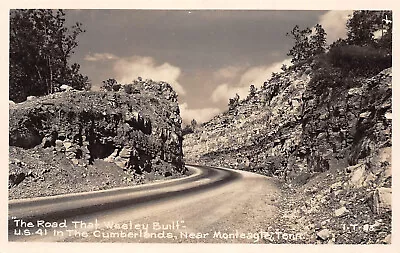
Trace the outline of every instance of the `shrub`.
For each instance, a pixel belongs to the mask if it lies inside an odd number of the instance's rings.
[[[346,89],[355,87],[359,84],[358,79],[360,78],[371,77],[392,65],[391,59],[391,55],[387,53],[385,49],[381,49],[369,46],[363,46],[339,44],[338,46],[332,47],[328,53],[322,54],[315,58],[312,65],[313,73],[308,89],[318,96],[322,96],[327,95],[329,88],[333,88],[334,93],[339,93]]]
[[[348,71],[350,75],[357,76],[370,77],[377,74],[381,71],[393,65],[392,64],[391,54],[388,54],[385,50],[368,46],[346,45],[332,48],[327,54],[328,60],[332,65],[332,66],[341,68],[343,70]]]
[[[118,91],[120,90],[121,86],[121,84],[117,84],[119,83],[115,84],[112,86],[112,89],[117,92]]]
[[[134,84],[129,83],[131,84],[128,84],[124,85],[124,91],[128,94],[132,94],[134,90],[133,85]]]
[[[235,109],[239,104],[240,97],[237,93],[234,98],[230,98],[229,101],[228,106],[230,111],[231,110]]]
[[[344,86],[343,80],[343,76],[340,70],[340,69],[332,67],[322,67],[315,71],[308,87],[308,89],[318,96],[319,97],[325,95],[328,90],[328,88],[335,88],[335,90],[341,90]]]
[[[189,125],[185,125],[182,129],[182,135],[184,136],[188,134],[190,134],[194,132],[193,128]]]
[[[251,97],[255,97],[257,90],[255,86],[253,85],[255,84],[251,84],[249,90],[249,94],[247,98],[248,99],[253,98]]]
[[[101,88],[104,90],[108,91],[112,91],[114,86],[118,84],[116,80],[112,78],[110,78],[101,82],[103,83],[103,84]]]

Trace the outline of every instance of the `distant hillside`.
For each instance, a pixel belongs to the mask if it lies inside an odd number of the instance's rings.
[[[169,84],[162,82],[158,83],[150,80],[136,82],[127,94],[123,89],[117,92],[113,91],[103,92],[67,91],[29,100],[18,104],[10,103],[9,132],[10,158],[9,185],[10,198],[41,196],[109,188],[136,184],[167,177],[177,177],[185,172],[182,154],[181,120],[176,95]]]

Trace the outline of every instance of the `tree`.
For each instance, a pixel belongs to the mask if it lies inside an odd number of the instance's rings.
[[[307,59],[311,57],[325,52],[326,42],[326,32],[320,24],[316,24],[314,27],[314,31],[309,28],[305,28],[304,30],[300,30],[299,26],[297,25],[293,28],[291,32],[286,34],[287,36],[292,37],[295,41],[295,45],[291,48],[287,54],[288,56],[292,56],[291,62],[294,63]]]
[[[75,63],[70,66],[67,66],[67,68],[65,74],[65,78],[63,82],[63,84],[67,84],[75,89],[82,90],[82,89],[89,90],[90,90],[91,86],[91,83],[88,77],[83,75],[79,72],[80,68],[80,64]]]
[[[235,97],[234,98],[230,98],[229,100],[228,107],[229,105],[229,110],[232,110],[238,106],[240,98],[240,96],[236,93]]]
[[[265,81],[262,86],[262,88],[261,86],[262,90],[266,90],[268,87],[269,86],[269,82],[267,81]]]
[[[194,119],[192,119],[191,124],[192,129],[195,130],[196,129],[198,124],[196,120]]]
[[[114,88],[115,87],[120,87],[120,86],[117,81],[113,78],[109,78],[109,79],[102,81],[103,84],[101,88],[104,90],[108,91],[112,91]]]
[[[329,51],[334,48],[341,47],[348,45],[348,43],[346,39],[338,38],[340,39],[338,39],[331,44],[329,46],[328,51]]]
[[[88,86],[89,82],[88,78],[79,73],[79,64],[68,65],[68,61],[74,50],[78,45],[77,38],[80,33],[85,32],[82,28],[82,24],[77,23],[68,29],[65,24],[65,12],[61,10],[37,9],[10,10],[10,24],[9,73],[10,89],[9,96],[11,100],[18,102],[25,100],[27,96],[31,95],[38,96],[55,92],[56,88],[64,84],[70,85],[76,89],[82,89]]]
[[[288,36],[292,37],[295,41],[295,45],[289,51],[287,55],[292,57],[291,63],[295,63],[308,58],[310,55],[309,47],[310,48],[309,36],[311,33],[311,29],[309,28],[303,29],[305,30],[300,30],[298,25],[296,25],[292,30],[291,32],[286,34]]]
[[[352,16],[347,22],[347,34],[348,38],[347,40],[348,44],[352,45],[365,46],[378,46],[380,40],[386,40],[384,44],[391,47],[392,41],[392,11],[376,11],[363,10],[359,11],[354,11]],[[378,41],[376,37],[381,38]]]
[[[310,37],[310,50],[312,51],[312,55],[317,55],[325,52],[326,48],[326,33],[322,26],[323,25],[317,24],[314,27],[314,32]]]
[[[254,97],[256,93],[257,90],[255,86],[253,85],[255,84],[251,84],[249,89],[249,93],[248,98]]]

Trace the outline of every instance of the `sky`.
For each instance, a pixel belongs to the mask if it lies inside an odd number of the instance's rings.
[[[182,119],[187,124],[194,118],[199,123],[207,121],[217,114],[227,110],[228,99],[238,93],[242,99],[247,96],[250,84],[260,87],[270,77],[272,72],[278,72],[283,64],[290,65],[290,59],[286,54],[295,42],[285,35],[297,24],[301,29],[321,23],[327,33],[327,42],[331,43],[337,39],[346,37],[346,21],[352,11],[337,10],[333,11],[236,10],[104,10],[67,10],[67,21],[69,25],[81,21],[86,32],[78,36],[79,45],[69,61],[81,64],[81,72],[90,78],[94,90],[99,89],[103,80],[114,77],[119,83],[126,84],[139,77],[159,81],[165,81],[171,84],[178,95]]]

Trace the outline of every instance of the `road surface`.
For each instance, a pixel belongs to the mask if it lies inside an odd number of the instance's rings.
[[[273,179],[253,173],[228,169],[202,166],[188,166],[194,173],[190,176],[183,178],[146,185],[102,191],[23,200],[14,200],[9,202],[9,241],[74,242],[111,242],[204,243],[265,243],[273,237],[266,238],[265,232],[273,229],[274,219],[277,215],[277,204],[280,193]]]

